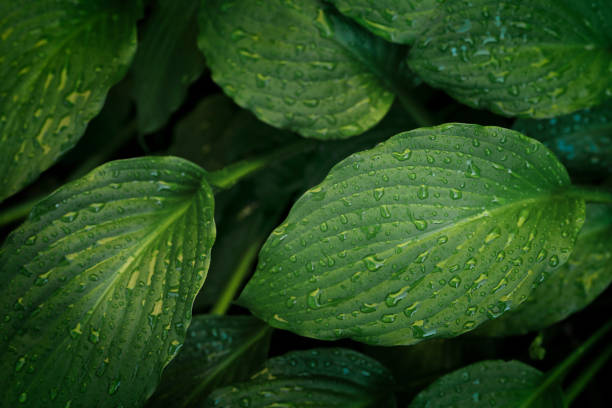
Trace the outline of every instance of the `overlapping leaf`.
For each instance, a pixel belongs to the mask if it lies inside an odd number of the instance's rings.
[[[270,328],[262,322],[249,316],[221,316],[199,315],[193,319],[184,344],[177,356],[165,370],[160,385],[147,405],[149,407],[187,407],[194,406],[206,398],[214,388],[234,382],[245,380],[261,367],[267,357],[270,337]]]
[[[105,0],[73,1],[30,0],[26,1],[0,1],[0,119],[0,201],[13,194],[32,181],[43,171],[49,167],[81,137],[88,122],[101,110],[107,92],[124,74],[136,50],[136,20],[140,14],[140,1]]]
[[[554,152],[572,173],[583,175],[598,175],[612,173],[612,101],[608,101],[602,105],[548,120],[520,119],[515,122],[514,129],[541,141]]]
[[[422,32],[426,31],[432,19],[435,19],[438,14],[437,6],[441,4],[441,0],[414,0],[410,1],[394,0],[379,0],[375,1],[365,0],[330,0],[339,11],[355,20],[375,34],[393,42],[404,44],[412,44]]]
[[[371,147],[395,133],[416,126],[399,106],[395,105],[380,123],[364,134],[345,140],[319,142],[315,148],[261,170],[257,176],[241,182],[239,188],[223,191],[216,195],[216,220],[219,228],[218,238],[212,251],[212,262],[206,284],[196,300],[196,310],[202,310],[214,303],[237,266],[243,260],[242,256],[255,242],[266,238],[278,223],[295,197],[321,181],[333,165],[350,154]],[[299,136],[287,131],[278,130],[258,120],[248,111],[239,108],[226,95],[212,95],[204,100],[178,124],[175,130],[175,139],[169,153],[191,160],[211,170],[219,169],[239,160],[268,152],[299,140]]]
[[[519,0],[510,2],[490,0],[448,2],[439,8],[443,13],[417,41],[408,58],[408,65],[431,85],[444,90],[460,101],[474,107],[487,108],[503,115],[542,118],[557,116],[596,105],[612,95],[612,26],[608,23],[612,18],[612,10],[608,0],[597,0],[586,2],[566,0]]]
[[[311,189],[297,201],[285,222],[274,231],[262,249],[258,269],[238,300],[255,314],[276,327],[288,329],[305,336],[321,339],[349,338],[369,343],[384,345],[412,344],[427,338],[456,336],[517,306],[527,298],[536,283],[542,281],[567,260],[584,219],[584,200],[564,196],[563,189],[570,185],[567,172],[551,153],[539,142],[507,129],[460,124],[449,124],[399,134],[370,150],[355,154],[336,165],[321,184]]]
[[[0,402],[1,406],[56,407],[93,407],[139,406],[152,394],[163,368],[173,357],[182,343],[190,321],[193,299],[205,280],[215,234],[212,191],[204,179],[205,171],[186,160],[169,157],[145,157],[106,163],[84,177],[61,188],[35,206],[26,222],[9,236],[0,250],[0,349],[0,382],[3,386]]]
[[[448,407],[463,408],[500,406],[501,407],[517,407],[560,408],[564,407],[563,394],[559,385],[553,385],[526,405],[526,401],[532,397],[544,379],[544,375],[538,370],[528,365],[518,361],[483,361],[463,368],[441,377],[418,395],[409,406],[409,408]]]
[[[314,406],[322,408],[343,407],[358,408],[392,408],[396,406],[395,397],[387,390],[393,385],[394,381],[390,373],[376,361],[352,350],[336,348],[291,352],[279,357],[268,360],[261,371],[253,376],[250,381],[236,384],[217,390],[208,398],[206,407],[245,408],[282,407],[305,408]]]
[[[239,0],[230,3],[219,0],[203,0],[199,20],[201,28],[199,44],[211,69],[213,78],[238,104],[251,110],[263,121],[274,126],[293,130],[305,136],[325,139],[349,137],[363,132],[374,125],[385,115],[393,100],[393,94],[388,90],[401,81],[400,63],[405,53],[405,49],[385,42],[338,14],[320,0],[300,0],[289,2],[280,0],[264,1]]]
[[[196,18],[198,1],[188,0],[158,0],[155,8],[148,20],[142,34],[142,38],[133,64],[134,80],[134,96],[137,101],[139,129],[146,133],[154,131],[164,125],[172,113],[179,107],[186,95],[188,86],[197,79],[204,69],[204,59],[197,46],[197,23]]]
[[[547,327],[562,320],[587,306],[609,286],[612,281],[612,247],[609,242],[612,235],[612,210],[604,205],[588,205],[587,210],[587,217],[585,225],[579,235],[573,252],[568,262],[563,265],[555,274],[555,278],[544,281],[517,310],[507,313],[499,319],[484,325],[479,333],[498,336],[504,336],[516,334],[522,334]]]

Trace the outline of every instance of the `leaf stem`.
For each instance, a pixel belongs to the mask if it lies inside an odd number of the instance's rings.
[[[412,118],[419,127],[429,127],[434,126],[436,122],[431,114],[419,103],[408,93],[404,89],[394,88],[394,90],[404,109]]]
[[[222,169],[208,173],[206,177],[209,183],[214,186],[222,189],[226,189],[231,187],[244,178],[261,169],[275,162],[281,161],[294,155],[314,148],[315,144],[314,140],[303,140],[258,157],[247,159],[234,163]]]
[[[564,360],[551,371],[547,374],[545,379],[527,399],[523,401],[519,408],[525,408],[529,407],[552,385],[562,381],[567,372],[586,352],[612,328],[612,319],[599,329]]]
[[[590,381],[610,358],[612,357],[612,345],[609,345],[598,358],[590,364],[570,386],[565,394],[566,405],[569,407],[574,400],[583,390]]]
[[[568,191],[568,195],[571,197],[581,198],[585,200],[589,203],[595,203],[612,204],[612,192],[606,191],[600,189],[574,186]]]
[[[230,306],[240,287],[250,270],[257,257],[259,249],[263,243],[263,237],[253,241],[245,251],[242,256],[242,258],[233,272],[229,281],[213,307],[210,313],[214,315],[224,315]]]

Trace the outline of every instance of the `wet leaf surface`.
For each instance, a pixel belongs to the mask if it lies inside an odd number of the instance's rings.
[[[584,201],[563,195],[570,182],[566,170],[543,145],[516,132],[501,128],[459,124],[448,124],[399,134],[370,150],[354,154],[335,166],[323,182],[305,193],[294,205],[288,217],[271,235],[261,251],[257,270],[238,301],[273,326],[290,330],[300,335],[327,340],[347,338],[378,345],[408,345],[433,337],[454,337],[516,307],[526,299],[536,283],[542,281],[567,260],[584,219]]]

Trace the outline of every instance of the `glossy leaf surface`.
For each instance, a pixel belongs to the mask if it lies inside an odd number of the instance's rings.
[[[329,340],[348,337],[363,342],[384,345],[412,344],[430,337],[452,337],[473,329],[479,324],[517,306],[526,299],[536,283],[544,279],[568,259],[576,236],[584,220],[584,200],[563,196],[563,189],[569,187],[569,178],[564,168],[543,145],[516,132],[502,128],[460,124],[448,124],[399,134],[370,150],[355,154],[336,165],[321,184],[311,189],[297,201],[286,220],[271,235],[260,253],[258,269],[238,301],[275,327],[284,328],[305,336]]]
[[[405,54],[405,49],[385,42],[336,12],[320,0],[281,1],[241,0],[230,3],[219,0],[204,0],[200,11],[199,22],[201,27],[199,45],[205,55],[214,80],[241,106],[252,110],[259,119],[273,126],[293,130],[304,136],[325,139],[349,137],[361,133],[375,125],[387,112],[394,98],[393,94],[389,91],[400,75],[399,65]]]
[[[572,173],[584,175],[603,174],[612,174],[612,100],[601,105],[559,117],[545,120],[525,119],[520,119],[515,122],[513,129],[539,140],[552,150]]]
[[[485,361],[470,365],[446,375],[436,381],[418,395],[409,406],[409,408],[449,407],[462,408],[499,406],[500,407],[518,407],[527,408],[522,403],[531,396],[543,380],[544,376],[540,371],[528,365],[518,361]],[[562,389],[557,385],[550,388],[527,406],[535,408],[564,408]]]
[[[19,401],[30,407],[93,407],[139,406],[152,394],[164,366],[172,359],[182,343],[191,318],[192,303],[205,279],[215,234],[212,190],[204,180],[205,172],[192,163],[174,157],[144,157],[112,162],[99,167],[84,177],[61,188],[35,206],[26,222],[9,236],[0,250],[0,351],[0,382],[5,387],[0,399],[1,406],[18,406]]]
[[[558,116],[596,105],[612,95],[612,25],[608,24],[612,17],[612,10],[608,0],[581,1],[561,0],[519,0],[515,1],[477,0],[447,2],[439,9],[445,11],[417,41],[409,56],[408,65],[430,85],[444,90],[460,101],[474,107],[485,108],[507,116],[544,118]]]
[[[387,390],[394,384],[393,376],[375,360],[352,350],[337,348],[290,352],[282,356],[268,360],[261,371],[253,376],[250,381],[233,385],[219,389],[212,393],[205,406],[214,407],[238,408],[246,406],[250,408],[279,407],[305,408],[314,406],[322,408],[340,407],[391,408],[396,406],[394,395]]]
[[[250,316],[224,316],[198,315],[193,318],[184,344],[177,356],[164,371],[160,385],[146,407],[190,407],[202,402],[214,388],[238,381],[243,381],[260,368],[267,357],[271,330],[266,324]]]
[[[439,14],[437,8],[441,0],[413,0],[409,1],[395,0],[331,0],[338,10],[347,16],[352,18],[377,35],[389,41],[402,44],[412,44],[422,32],[426,31],[431,21]]]
[[[198,2],[190,0],[158,0],[152,13],[142,33],[142,38],[133,64],[134,84],[134,96],[137,104],[139,129],[143,132],[148,133],[157,130],[164,125],[170,116],[183,102],[190,84],[198,78],[204,69],[204,59],[197,46],[197,23],[196,18]]]
[[[609,286],[612,281],[612,247],[609,242],[612,235],[612,211],[606,205],[588,205],[587,210],[587,218],[584,226],[579,235],[570,259],[555,274],[555,278],[544,281],[519,308],[482,327],[481,333],[498,336],[521,334],[545,328],[562,320],[587,306]]]
[[[0,1],[0,124],[0,201],[18,191],[37,177],[76,143],[83,133],[88,122],[100,111],[109,88],[123,76],[136,50],[136,20],[140,14],[140,1],[123,2],[118,0],[57,1],[42,0],[38,1]]]

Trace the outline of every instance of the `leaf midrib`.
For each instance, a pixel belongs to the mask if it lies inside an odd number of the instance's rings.
[[[490,210],[485,209],[466,218],[456,223],[448,224],[440,228],[416,236],[405,242],[404,249],[411,247],[415,244],[450,230],[462,230],[462,226],[470,223],[486,216],[494,216],[495,213],[508,211],[512,207],[524,205],[525,203],[549,200],[553,200],[557,197],[565,197],[561,194],[556,193],[550,194],[540,194],[502,205]],[[298,290],[302,288],[299,284],[304,282],[297,282],[298,285],[283,287],[283,291]],[[308,307],[302,310],[294,312],[291,316],[297,316],[303,313],[313,313]],[[342,269],[350,269],[354,267],[355,263],[351,263],[340,268],[335,269],[336,272]],[[335,306],[352,300],[355,298],[338,299],[338,303],[334,303]],[[271,304],[270,302],[267,303],[259,302],[258,307],[260,310]],[[384,259],[390,260],[402,254],[394,254]],[[344,283],[344,279],[335,285],[324,288],[329,289],[340,284]],[[390,248],[384,251],[377,253],[378,254],[394,250]],[[335,254],[327,254],[332,257]],[[306,285],[311,283],[305,282]]]

